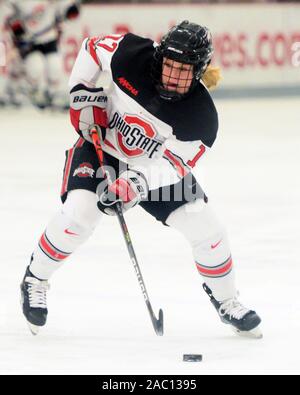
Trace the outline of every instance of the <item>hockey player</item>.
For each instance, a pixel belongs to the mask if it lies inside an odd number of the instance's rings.
[[[0,107],[9,104],[15,104],[16,102],[14,92],[14,84],[15,80],[14,78],[12,84],[8,84],[7,81],[10,76],[11,67],[8,68],[8,63],[10,67],[14,62],[14,51],[11,50],[11,47],[9,37],[7,34],[5,21],[8,16],[12,11],[11,4],[4,0],[0,0]],[[8,70],[9,73],[7,73],[7,68]]]
[[[211,35],[208,29],[188,21],[184,21],[169,31],[158,46],[152,41],[130,33],[123,36],[113,35],[102,38],[91,38],[84,41],[70,77],[70,111],[72,124],[80,136],[73,148],[67,151],[61,195],[63,203],[62,208],[50,222],[35,249],[21,285],[23,312],[34,334],[46,323],[47,311],[46,298],[49,278],[82,243],[88,239],[104,214],[114,214],[113,206],[116,201],[122,201],[124,212],[138,204],[148,213],[164,224],[180,231],[190,243],[197,268],[205,281],[204,288],[222,321],[231,326],[238,334],[255,337],[261,337],[259,326],[261,320],[255,312],[243,306],[237,298],[232,257],[226,234],[213,212],[205,194],[190,171],[212,146],[216,138],[218,127],[218,117],[214,104],[204,83],[211,86],[215,79],[209,66],[213,52]],[[101,126],[101,138],[106,163],[115,174],[114,182],[109,187],[98,170],[99,164],[90,135],[90,127],[95,124]],[[107,96],[105,91],[97,86],[97,80],[105,73],[112,81]]]
[[[44,0],[33,2],[27,2],[14,0],[10,2],[13,12],[7,20],[7,28],[11,33],[12,40],[19,53],[20,59],[23,61],[26,74],[28,93],[33,104],[41,108],[51,106],[61,108],[67,105],[67,99],[63,85],[62,76],[62,59],[59,49],[59,40],[61,33],[61,23],[67,20],[76,18],[79,14],[79,1],[71,0],[65,0],[60,2],[53,0]]]

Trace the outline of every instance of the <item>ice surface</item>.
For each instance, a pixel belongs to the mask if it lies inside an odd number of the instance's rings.
[[[163,308],[165,317],[165,336],[155,336],[146,307],[116,219],[105,218],[90,240],[76,252],[65,265],[52,279],[49,297],[49,316],[47,325],[36,338],[30,334],[19,307],[19,285],[32,250],[50,218],[60,206],[59,196],[65,149],[71,146],[76,138],[66,115],[27,109],[17,110],[0,110],[1,158],[1,207],[0,356],[0,374],[279,374],[300,374],[299,236],[300,220],[299,210],[300,196],[299,176],[300,164],[300,99],[282,99],[263,100],[217,101],[220,118],[219,137],[213,150],[197,172],[216,211],[228,228],[242,302],[259,313],[263,320],[264,340],[253,340],[236,337],[231,330],[220,322],[201,286],[202,281],[195,267],[189,247],[180,234],[159,224],[138,207],[125,215],[154,310],[158,314],[159,308]],[[186,353],[203,354],[203,363],[188,363],[181,360]]]

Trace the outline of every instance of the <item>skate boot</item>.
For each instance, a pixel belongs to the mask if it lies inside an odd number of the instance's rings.
[[[40,327],[44,326],[46,322],[48,313],[46,295],[49,288],[48,280],[41,280],[36,278],[30,271],[28,266],[23,280],[21,284],[21,303],[24,315],[27,321],[29,328],[33,335],[37,335],[39,331]]]
[[[260,317],[256,313],[255,311],[250,310],[245,307],[238,301],[236,297],[220,302],[215,299],[209,287],[205,284],[203,284],[203,288],[210,298],[211,302],[216,309],[221,319],[225,324],[229,324],[235,333],[241,336],[249,337],[254,338],[261,338],[263,337],[262,333],[258,327],[261,321]]]

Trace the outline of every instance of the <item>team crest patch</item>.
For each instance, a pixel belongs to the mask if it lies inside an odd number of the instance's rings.
[[[117,130],[117,138],[119,147],[124,154],[128,157],[135,157],[147,154],[149,158],[152,158],[155,153],[158,152],[163,143],[156,138],[157,132],[151,123],[137,115],[125,114],[122,116],[117,112],[115,112],[109,124],[109,128]]]
[[[75,177],[76,176],[85,178],[88,177],[93,178],[95,171],[90,163],[85,163],[87,162],[80,164],[78,168],[74,170],[73,177]]]

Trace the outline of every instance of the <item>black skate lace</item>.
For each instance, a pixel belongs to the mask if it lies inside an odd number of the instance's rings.
[[[47,292],[49,289],[49,285],[47,281],[41,281],[34,278],[28,277],[26,279],[26,283],[28,284],[28,288],[29,300],[30,307],[39,308],[47,308]]]
[[[219,312],[220,316],[224,316],[228,314],[230,318],[241,319],[249,312],[249,309],[248,309],[241,304],[236,298],[232,298],[222,303],[221,307],[220,305]]]

